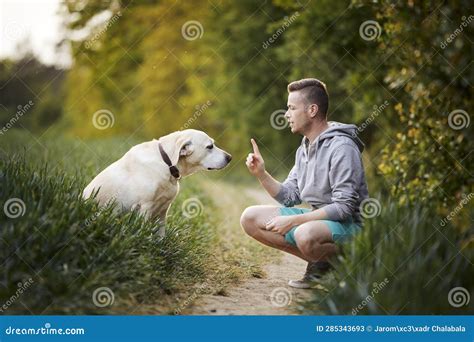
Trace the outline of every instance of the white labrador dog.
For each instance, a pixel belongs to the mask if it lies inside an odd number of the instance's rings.
[[[215,146],[214,140],[202,131],[189,129],[169,134],[160,138],[134,146],[120,159],[110,165],[93,179],[83,191],[83,198],[87,199],[97,193],[95,199],[103,206],[113,199],[124,210],[138,210],[148,218],[157,218],[165,220],[167,211],[179,190],[179,179],[202,170],[214,170],[221,169],[228,165],[232,158],[230,154]]]

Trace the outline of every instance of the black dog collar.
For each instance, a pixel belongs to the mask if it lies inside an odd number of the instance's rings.
[[[170,172],[173,177],[177,179],[180,179],[181,176],[180,175],[179,169],[174,165],[172,165],[172,163],[169,157],[165,151],[164,150],[160,142],[158,142],[158,145],[161,156],[164,162],[168,165],[169,169]]]

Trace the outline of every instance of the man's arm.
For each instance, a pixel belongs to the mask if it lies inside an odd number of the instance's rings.
[[[261,175],[258,175],[257,178],[262,186],[267,192],[270,196],[275,197],[280,191],[281,187],[281,183],[276,180],[266,171]]]
[[[364,172],[360,153],[356,146],[348,144],[342,144],[333,154],[331,160],[331,169],[329,173],[329,179],[332,186],[332,194],[331,199],[332,203],[324,207],[330,221],[345,221],[353,217],[354,213],[358,210],[359,193],[358,192],[359,185],[364,176]]]
[[[293,220],[293,224],[296,225],[300,225],[307,222],[318,220],[325,220],[329,219],[329,218],[324,208],[319,208],[321,209],[314,210],[310,212],[302,214],[296,215],[291,216]]]
[[[286,180],[282,184],[276,180],[266,171],[265,172],[264,162],[258,147],[254,139],[251,139],[254,153],[250,153],[247,158],[246,164],[250,172],[259,180],[261,184],[268,193],[271,196],[281,204],[287,207],[290,207],[301,203],[299,191],[297,183],[297,169],[296,164],[292,169]]]

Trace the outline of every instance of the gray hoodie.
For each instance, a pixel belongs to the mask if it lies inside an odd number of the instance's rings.
[[[301,146],[297,149],[295,164],[287,178],[282,184],[281,188],[275,199],[283,205],[289,207],[305,202],[310,204],[315,209],[324,208],[330,221],[352,221],[358,223],[362,222],[359,208],[361,201],[369,197],[361,155],[365,145],[357,136],[357,125],[334,122],[328,122],[329,127],[310,144],[308,139],[304,137]]]

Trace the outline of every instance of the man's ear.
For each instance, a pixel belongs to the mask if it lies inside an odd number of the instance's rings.
[[[316,117],[317,114],[319,110],[319,108],[317,104],[312,104],[308,106],[308,110],[310,115],[312,118]]]

